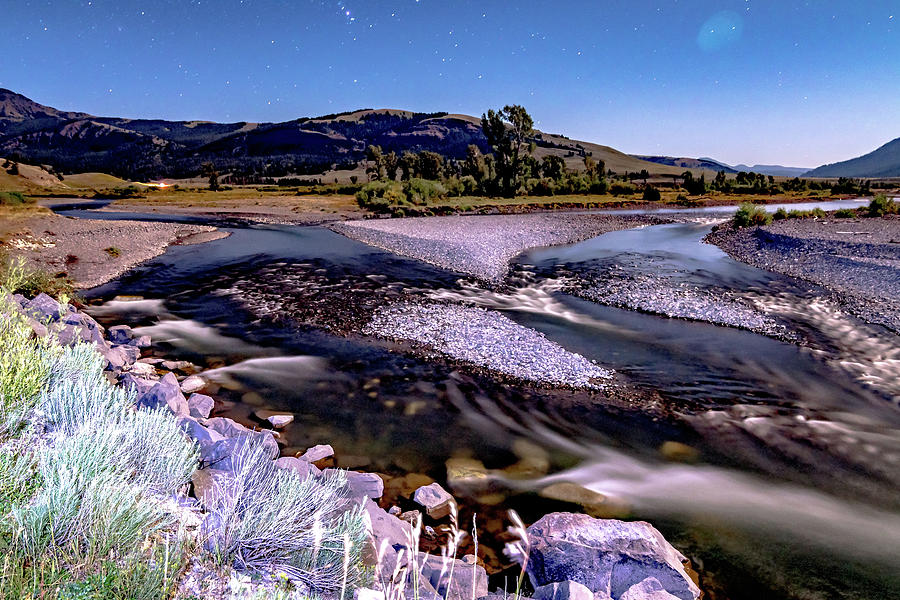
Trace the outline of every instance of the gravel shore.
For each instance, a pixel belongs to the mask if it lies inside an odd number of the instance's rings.
[[[611,378],[612,372],[597,366],[582,356],[568,351],[532,329],[521,326],[498,312],[477,308],[438,304],[399,303],[379,309],[362,333],[390,339],[409,341],[425,344],[448,356],[521,379],[552,385],[560,385],[578,388],[601,389],[600,381]]]
[[[510,260],[523,251],[530,248],[572,243],[591,238],[604,233],[662,222],[658,218],[633,215],[608,215],[540,213],[538,214],[483,216],[455,216],[356,221],[332,224],[330,228],[344,235],[382,249],[491,282],[499,282],[507,275]]]
[[[140,263],[162,254],[168,246],[175,244],[197,244],[225,237],[229,234],[209,226],[130,221],[80,219],[49,215],[29,219],[18,234],[12,236],[8,244],[12,252],[24,256],[29,263],[52,273],[66,272],[79,288],[85,289],[95,287],[113,279]]]
[[[895,218],[849,220],[841,219],[813,220],[784,220],[765,227],[734,230],[724,225],[712,233],[705,240],[718,246],[734,258],[757,267],[788,275],[819,284],[835,293],[836,300],[847,309],[867,321],[885,326],[900,333],[900,218]]]

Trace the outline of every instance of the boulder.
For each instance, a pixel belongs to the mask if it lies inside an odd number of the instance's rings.
[[[484,568],[474,563],[468,563],[458,559],[452,559],[452,566],[449,560],[439,556],[420,553],[419,560],[422,565],[421,575],[426,578],[439,595],[448,600],[467,600],[484,597],[488,594],[488,578]],[[452,579],[450,571],[452,567]]]
[[[355,499],[368,498],[374,500],[380,499],[384,492],[384,482],[382,478],[374,473],[366,473],[351,471],[344,471],[350,493],[350,497]],[[339,471],[336,469],[327,469],[323,472],[327,475]]]
[[[634,585],[627,590],[622,595],[619,600],[677,600],[677,597],[669,593],[656,578],[650,577]]]
[[[131,327],[124,325],[116,325],[108,328],[107,335],[108,340],[113,344],[129,344],[133,338],[133,333]]]
[[[409,545],[412,532],[411,526],[385,511],[369,498],[363,503],[366,534],[363,551],[363,559],[366,565],[380,569],[380,574],[375,579],[390,579],[397,564],[399,549]]]
[[[193,375],[184,379],[180,384],[182,392],[186,394],[191,394],[199,391],[206,386],[206,382],[201,376]]]
[[[449,515],[451,511],[451,506],[455,501],[452,496],[437,483],[432,484],[418,488],[413,495],[413,501],[423,507],[428,515],[434,519],[440,519]]]
[[[178,422],[180,427],[185,431],[185,433],[199,444],[201,448],[207,445],[213,444],[226,439],[218,433],[207,428],[200,424],[196,419],[189,417],[181,417]]]
[[[228,437],[200,448],[200,458],[201,462],[216,470],[233,471],[238,467],[237,457],[246,450],[247,445],[261,445],[266,455],[273,460],[278,457],[278,445],[271,436],[266,436],[261,432],[248,431],[247,434],[237,437]]]
[[[188,400],[189,413],[191,417],[207,419],[214,407],[214,399],[208,395],[200,394],[192,394]]]
[[[309,462],[314,463],[324,459],[329,458],[334,456],[334,450],[330,445],[324,444],[326,445],[316,445],[306,450],[306,451],[300,458]]]
[[[566,581],[553,583],[539,587],[535,590],[532,596],[533,600],[594,600],[594,594],[585,586],[575,581],[567,580]]]
[[[128,390],[133,390],[138,398],[140,398],[146,393],[150,391],[156,384],[156,382],[139,376],[134,373],[128,372],[121,375],[118,385]]]
[[[49,332],[46,326],[38,321],[32,318],[27,318],[28,324],[32,331],[34,336],[38,338],[43,338],[47,336]]]
[[[177,379],[173,374],[169,373],[159,381],[148,391],[139,397],[136,408],[153,410],[162,407],[166,407],[174,414],[178,416],[189,416],[189,411],[187,401],[181,391]]]
[[[148,378],[157,378],[157,374],[155,368],[151,365],[140,362],[136,362],[130,366],[129,371],[139,377]]]
[[[317,477],[321,474],[320,470],[312,464],[306,461],[293,457],[280,457],[275,462],[275,466],[282,469],[289,469],[295,472],[303,479],[304,479],[310,476]]]
[[[45,293],[42,292],[26,303],[23,307],[25,311],[28,315],[41,322],[55,321],[59,320],[61,314],[64,310],[57,301]]]
[[[144,335],[132,339],[130,344],[140,349],[149,348],[151,345],[151,339],[149,335]]]
[[[223,471],[210,469],[197,469],[192,476],[193,495],[202,503],[207,505],[211,503],[212,499],[217,492],[221,492],[228,485],[231,480],[231,475]]]
[[[617,600],[631,587],[649,578],[655,578],[666,592],[682,600],[696,600],[701,592],[685,571],[683,564],[686,559],[666,541],[660,532],[646,522],[626,522],[609,519],[596,519],[584,514],[553,513],[543,517],[527,529],[530,544],[530,555],[527,571],[532,584],[536,588],[557,582],[574,581],[586,586],[592,593],[601,597],[605,595]]]
[[[118,345],[113,347],[121,352],[122,352],[126,359],[126,364],[134,364],[140,357],[140,351],[137,347],[130,345]]]

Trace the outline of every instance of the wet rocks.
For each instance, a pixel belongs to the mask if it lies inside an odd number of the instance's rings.
[[[180,384],[181,389],[183,393],[188,394],[198,392],[206,386],[206,382],[201,376],[193,375],[184,379]]]
[[[209,417],[214,407],[214,400],[212,397],[202,394],[198,394],[194,393],[188,400],[188,404],[190,416],[196,418],[201,418],[205,419]]]
[[[315,463],[334,456],[334,450],[330,445],[324,444],[326,445],[316,445],[306,450],[306,452],[299,458],[311,463]]]
[[[587,515],[568,513],[551,513],[527,528],[530,550],[527,572],[535,588],[559,582],[574,581],[585,586],[595,595],[620,600],[633,587],[650,578],[655,579],[667,593],[681,600],[696,600],[701,593],[685,571],[683,564],[686,559],[665,540],[661,533],[646,522],[626,522],[615,520],[595,519]],[[648,582],[645,587],[649,589],[655,584]]]
[[[284,428],[288,425],[294,421],[293,415],[272,415],[266,418],[266,420],[272,427],[276,429],[280,429]]]
[[[177,416],[188,416],[189,412],[188,403],[181,391],[178,381],[174,374],[169,373],[165,376],[138,399],[136,406],[140,409],[156,410],[163,407],[167,408],[173,414]]]
[[[567,351],[538,332],[519,325],[500,313],[479,308],[450,305],[402,303],[380,309],[362,333],[426,344],[449,356],[518,378],[546,384],[598,389],[612,375],[611,371],[600,367],[578,354]]]

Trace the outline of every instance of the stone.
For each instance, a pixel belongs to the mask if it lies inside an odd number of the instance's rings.
[[[450,458],[445,463],[448,486],[456,493],[465,496],[472,496],[485,493],[494,487],[495,478],[491,476],[482,461],[468,458]]]
[[[128,371],[139,377],[148,378],[157,378],[156,369],[151,365],[140,362],[136,362],[130,366]]]
[[[363,555],[365,563],[369,566],[379,566],[383,575],[390,578],[397,561],[397,550],[408,545],[412,534],[411,526],[382,509],[372,499],[366,499],[363,504],[364,510],[363,514],[366,533],[366,540]],[[383,554],[381,562],[377,561],[380,554]]]
[[[134,364],[140,357],[140,351],[137,347],[129,345],[119,345],[113,347],[124,355],[126,360],[126,364]]]
[[[179,371],[183,372],[195,369],[195,365],[188,361],[183,361],[164,360],[161,364],[162,368],[171,371]]]
[[[656,578],[650,577],[631,587],[622,594],[619,600],[676,600],[679,598],[669,593]]]
[[[401,520],[408,523],[414,527],[420,522],[421,516],[421,512],[417,510],[402,511],[398,516]]]
[[[448,560],[440,556],[419,553],[419,561],[422,566],[421,575],[426,578],[439,595],[448,600],[469,600],[473,598],[480,598],[488,594],[488,581],[487,574],[484,568],[476,564],[468,564],[459,559],[453,559],[452,566]],[[453,572],[451,580],[450,573],[451,567]],[[447,565],[443,564],[447,560]]]
[[[561,582],[556,582],[539,587],[534,592],[532,596],[533,600],[594,600],[594,594],[585,586],[575,581],[568,580]]]
[[[116,325],[108,328],[107,335],[108,340],[113,344],[121,345],[130,343],[133,338],[133,333],[131,327],[124,325]]]
[[[188,399],[189,413],[191,417],[197,418],[208,419],[214,407],[215,402],[213,398],[207,395],[194,393]]]
[[[189,411],[187,401],[181,391],[177,379],[172,373],[166,375],[138,399],[137,404],[137,409],[146,409],[153,410],[162,407],[167,407],[171,412],[177,416],[189,416]]]
[[[237,455],[245,451],[247,445],[261,445],[268,457],[273,460],[278,457],[278,448],[274,438],[258,436],[258,432],[249,432],[248,435],[223,439],[212,444],[201,445],[200,452],[200,458],[201,462],[213,469],[227,471],[234,471],[238,466],[235,459]],[[271,444],[266,442],[271,439]]]
[[[196,375],[192,375],[183,380],[180,385],[183,393],[190,394],[200,391],[205,387],[206,383],[205,379]]]
[[[325,444],[323,445],[317,445],[307,449],[305,453],[300,458],[309,462],[314,463],[324,459],[334,457],[334,451],[332,446]]]
[[[682,563],[687,559],[667,542],[660,532],[646,522],[627,522],[609,519],[596,519],[585,514],[553,513],[546,515],[527,529],[530,546],[530,557],[526,568],[534,589],[553,583],[570,580],[584,585],[595,595],[619,598],[631,587],[651,577],[659,581],[665,591],[681,600],[696,600],[701,592],[687,574]]]
[[[192,476],[193,494],[202,504],[209,505],[215,494],[225,488],[231,482],[231,475],[223,471],[203,468],[196,470]]]
[[[314,465],[304,460],[293,457],[280,457],[275,462],[275,466],[282,469],[288,469],[295,472],[303,479],[304,479],[310,476],[317,477],[321,474],[321,471]]]
[[[567,482],[557,482],[539,490],[539,495],[545,498],[581,505],[593,516],[603,516],[604,510],[608,505],[607,497],[600,493],[593,491],[578,484]],[[613,511],[614,507],[610,505],[607,510]]]
[[[27,322],[33,333],[35,337],[39,338],[43,338],[47,336],[49,332],[46,326],[38,321],[32,318],[27,318]]]
[[[351,498],[368,498],[374,500],[380,499],[384,492],[384,481],[380,476],[374,473],[367,473],[351,471],[344,472],[350,492]],[[323,472],[327,474],[331,471],[337,471],[334,469],[327,469]]]
[[[206,423],[207,427],[218,432],[227,438],[242,436],[252,431],[243,425],[238,423],[231,419],[224,417],[215,417],[217,418],[208,419]]]
[[[208,444],[213,444],[225,439],[222,435],[207,428],[200,424],[195,418],[187,417],[181,417],[178,422],[180,427],[184,430],[187,435],[197,442],[202,447]]]
[[[294,421],[294,415],[272,415],[266,419],[272,427],[277,429],[281,429],[285,427]]]
[[[138,398],[140,398],[146,393],[150,391],[156,384],[156,382],[139,376],[137,374],[130,372],[121,374],[118,385],[128,390],[133,390]]]
[[[63,310],[59,303],[47,294],[42,292],[30,301],[25,304],[23,308],[28,315],[41,322],[54,322],[60,320],[60,314]]]
[[[428,515],[434,519],[440,519],[449,515],[451,511],[451,504],[455,504],[453,497],[437,483],[433,483],[429,485],[421,487],[414,492],[413,501],[423,507]]]
[[[132,339],[130,343],[136,347],[142,349],[149,348],[151,345],[151,337],[147,335],[143,335]]]
[[[120,348],[110,348],[110,349],[100,352],[106,360],[105,370],[116,371],[122,370],[128,363],[126,354]]]

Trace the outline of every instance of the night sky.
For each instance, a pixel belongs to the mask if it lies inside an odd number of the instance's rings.
[[[277,121],[367,107],[475,113],[510,103],[524,104],[542,130],[609,145],[630,153],[708,156],[731,163],[776,163],[811,167],[863,154],[900,135],[900,40],[897,35],[900,1],[768,0],[564,1],[347,0],[343,2],[300,0],[144,0],[40,1],[2,0],[0,27],[0,84],[50,106],[108,116],[229,121]]]

